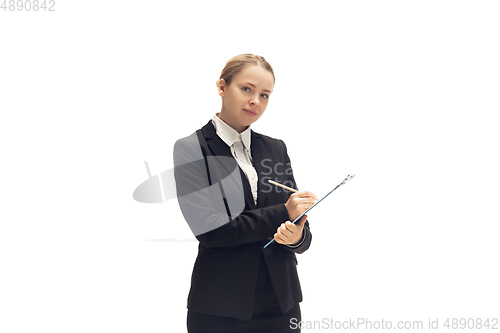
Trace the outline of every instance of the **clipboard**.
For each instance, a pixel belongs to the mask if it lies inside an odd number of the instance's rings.
[[[355,177],[355,174],[349,174],[346,178],[332,190],[329,192],[315,203],[310,207],[303,213],[292,222],[294,224],[307,213],[311,210],[327,197],[340,186],[345,184],[348,181]],[[276,240],[273,239],[267,243],[263,248],[264,249]]]

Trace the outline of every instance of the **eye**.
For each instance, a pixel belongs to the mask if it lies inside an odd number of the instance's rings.
[[[265,99],[268,99],[270,97],[266,94],[262,94],[261,96]]]
[[[242,90],[246,91],[250,91],[250,88],[248,87],[243,87]]]

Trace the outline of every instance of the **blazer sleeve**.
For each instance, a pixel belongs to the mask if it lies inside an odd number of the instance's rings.
[[[288,212],[284,203],[262,208],[241,211],[237,216],[230,217],[226,198],[220,192],[219,185],[210,180],[210,173],[207,173],[207,162],[203,158],[199,144],[194,139],[189,141],[185,138],[177,141],[174,147],[174,173],[179,205],[184,216],[195,236],[202,245],[208,247],[226,247],[265,240],[276,232],[277,228],[284,222],[289,219]]]
[[[312,234],[310,230],[309,222],[306,220],[303,231],[303,236],[300,242],[296,246],[280,244],[285,248],[293,252],[300,254],[306,251],[310,246],[312,239]],[[297,185],[294,178],[293,173],[291,166],[290,159],[287,153],[287,149],[285,143],[282,141],[284,148],[284,158],[285,162],[288,167],[289,172],[287,172],[287,183],[293,184],[293,188],[298,189]]]

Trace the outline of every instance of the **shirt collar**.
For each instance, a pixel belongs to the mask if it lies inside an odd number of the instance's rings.
[[[239,133],[230,126],[223,121],[215,114],[212,120],[214,126],[217,134],[228,146],[232,146],[235,141],[241,140],[246,148],[250,151],[251,141],[251,131],[250,126],[243,132]]]

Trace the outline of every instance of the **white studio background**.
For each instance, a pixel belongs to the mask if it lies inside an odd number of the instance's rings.
[[[226,61],[235,55],[249,52],[265,56],[274,68],[277,82],[266,113],[253,127],[255,131],[285,140],[298,186],[322,196],[352,171],[358,175],[309,214],[313,239],[310,250],[298,257],[303,296],[302,320],[349,319],[427,321],[434,318],[499,318],[499,171],[500,49],[500,4],[495,1],[253,1],[249,2],[175,1],[56,1],[54,12],[0,10],[1,209],[0,250],[0,332],[185,332],[187,292],[197,248],[174,200],[163,204],[141,204],[132,199],[133,190],[148,177],[144,161],[148,161],[152,175],[172,167],[173,143],[204,125],[221,107],[215,84]]]

